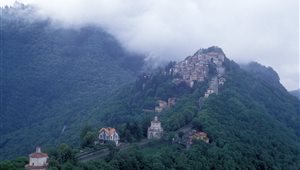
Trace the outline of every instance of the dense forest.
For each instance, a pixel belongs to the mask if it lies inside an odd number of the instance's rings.
[[[0,146],[0,159],[9,158],[29,153],[37,145],[53,145],[65,142],[79,144],[79,136],[73,134],[79,132],[85,125],[87,120],[91,117],[90,113],[97,107],[101,107],[107,97],[111,96],[118,88],[133,81],[143,66],[143,57],[124,50],[115,38],[100,29],[91,26],[78,29],[57,28],[52,25],[50,20],[44,19],[36,19],[31,15],[34,9],[27,6],[21,6],[12,8],[1,8],[1,62],[1,93],[2,103],[1,107]],[[95,120],[94,123],[100,126],[101,122]]]

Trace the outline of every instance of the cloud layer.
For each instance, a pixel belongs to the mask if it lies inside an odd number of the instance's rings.
[[[284,85],[289,89],[294,89],[299,88],[299,21],[298,0],[246,0],[242,1],[238,0],[183,0],[142,0],[53,0],[49,1],[41,0],[25,0],[24,3],[32,3],[38,7],[40,15],[51,17],[55,22],[67,27],[74,27],[79,28],[88,24],[100,26],[112,34],[128,49],[133,51],[150,55],[161,59],[174,60],[178,60],[190,55],[200,48],[205,48],[214,45],[222,47],[228,57],[238,62],[257,61],[265,65],[273,67],[279,74]],[[11,3],[11,0],[3,0],[3,4]]]

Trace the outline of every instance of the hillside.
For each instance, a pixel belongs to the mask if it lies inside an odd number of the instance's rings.
[[[290,91],[290,94],[296,97],[300,100],[300,89],[298,90],[296,90]]]
[[[212,57],[216,55],[220,56],[225,55],[220,48],[213,47],[208,49],[198,51],[193,57],[187,57],[184,61],[177,63],[170,63],[165,69],[159,69],[157,73],[141,76],[129,96],[130,100],[135,101],[128,107],[139,109],[136,113],[128,111],[127,116],[136,114],[135,118],[141,118],[149,116],[150,112],[142,112],[143,108],[153,109],[158,100],[165,100],[173,96],[178,100],[175,106],[160,113],[151,113],[160,115],[164,129],[167,131],[165,135],[167,141],[173,137],[175,131],[191,123],[193,127],[207,132],[211,142],[210,144],[200,142],[194,145],[188,150],[178,149],[176,145],[158,144],[144,148],[140,151],[131,153],[122,153],[114,158],[109,164],[117,169],[124,167],[131,166],[133,162],[123,164],[121,160],[129,156],[131,161],[136,159],[136,166],[145,167],[149,166],[153,168],[164,169],[180,168],[185,169],[297,169],[300,165],[300,102],[288,93],[280,83],[276,71],[268,69],[271,73],[260,74],[259,72],[245,71],[234,62],[226,58],[221,64]],[[196,60],[199,55],[206,58],[208,56],[213,58],[213,62],[207,65],[209,69],[203,81],[199,81],[203,73],[199,74],[193,87],[189,87],[189,80],[195,78],[192,73],[197,70],[197,63],[191,62]],[[213,78],[220,73],[218,64],[226,69],[223,76],[226,80],[224,85],[219,85],[218,94],[213,93],[203,102],[202,98],[211,86]],[[179,75],[169,72],[179,67],[180,63],[192,63],[183,66]],[[123,121],[124,116],[118,114],[113,117],[115,121],[119,116]],[[177,85],[173,81],[179,79],[185,81]],[[266,66],[257,65],[263,73]],[[190,75],[185,74],[185,70],[189,70]],[[149,165],[152,160],[156,164]],[[142,129],[145,123],[141,123]]]
[[[120,87],[133,81],[143,65],[143,57],[124,50],[114,37],[99,29],[91,26],[80,29],[67,29],[54,27],[50,20],[33,18],[32,14],[34,9],[28,6],[22,6],[11,8],[1,8],[1,81],[1,99],[0,154],[0,159],[13,157],[29,153],[37,144],[52,145],[63,142],[78,144],[78,132],[87,122],[93,109],[102,105],[104,100],[110,96]],[[100,123],[95,121],[90,123]]]
[[[119,131],[123,142],[138,141],[146,136],[146,132],[150,121],[154,115],[159,115],[165,132],[162,140],[153,142],[148,145],[127,151],[113,152],[105,161],[99,160],[77,165],[67,165],[70,167],[82,169],[90,169],[94,168],[103,169],[300,169],[300,102],[288,93],[279,82],[278,76],[268,76],[277,74],[274,70],[268,69],[272,73],[266,73],[265,66],[255,64],[255,69],[261,72],[241,69],[239,65],[228,59],[220,48],[216,47],[202,49],[180,62],[171,62],[164,68],[160,68],[155,72],[141,75],[134,84],[119,93],[118,97],[109,104],[103,112],[105,116],[101,119],[106,120],[108,125],[114,125]],[[193,145],[187,148],[181,144],[173,141],[182,141],[185,135],[181,129],[190,128],[207,132],[210,143],[195,140]],[[171,98],[176,98],[176,104],[169,107],[169,101],[162,111],[156,108]],[[215,82],[216,77],[219,83],[216,91]],[[222,76],[226,81],[221,82]],[[273,82],[267,81],[271,78]],[[254,67],[250,63],[249,67]]]

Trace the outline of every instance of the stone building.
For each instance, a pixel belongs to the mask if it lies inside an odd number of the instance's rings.
[[[30,170],[46,170],[48,166],[48,155],[46,153],[42,153],[40,147],[36,147],[36,152],[33,153],[29,155],[29,164],[25,165],[25,169]]]
[[[163,135],[163,128],[161,126],[161,122],[159,121],[157,116],[156,115],[153,121],[151,121],[151,125],[148,129],[148,134],[147,132],[148,139],[160,139]]]
[[[191,137],[190,135],[190,143],[192,143],[192,140],[201,140],[205,142],[205,143],[209,143],[209,139],[207,135],[207,133],[203,132],[198,132],[194,133]]]
[[[117,133],[115,128],[107,127],[109,128],[101,128],[99,131],[99,135],[98,137],[101,143],[104,143],[106,141],[111,141],[115,142],[116,145],[118,145],[119,137],[118,133]]]
[[[162,100],[158,100],[158,106],[155,107],[155,112],[161,113],[159,112],[161,112],[168,107],[168,103],[167,102]]]

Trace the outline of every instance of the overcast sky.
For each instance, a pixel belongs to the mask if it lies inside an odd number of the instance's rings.
[[[227,56],[229,58],[241,63],[252,61],[256,61],[267,66],[271,66],[279,73],[282,83],[290,90],[299,88],[299,7],[298,0],[47,0],[21,0],[18,2],[30,3],[38,7],[39,11],[39,15],[50,17],[59,23],[67,27],[74,27],[79,28],[88,24],[94,24],[102,27],[117,38],[127,49],[160,58],[171,60],[180,60],[193,53],[200,48],[205,48],[215,45],[221,47]],[[1,6],[14,4],[14,0],[1,0]]]

